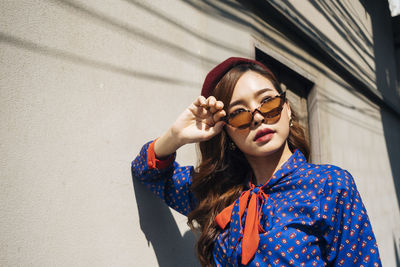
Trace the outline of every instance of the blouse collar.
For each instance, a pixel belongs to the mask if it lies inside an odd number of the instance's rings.
[[[276,185],[286,181],[290,179],[291,175],[295,173],[304,163],[307,163],[307,160],[303,154],[299,149],[296,149],[292,155],[289,158],[273,175],[266,184],[254,185],[253,186],[250,180],[248,183],[247,188],[256,187],[264,190],[270,188],[274,187]]]

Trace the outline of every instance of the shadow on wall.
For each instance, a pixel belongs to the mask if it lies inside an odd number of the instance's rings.
[[[195,254],[195,246],[196,238],[192,232],[190,231],[185,232],[183,236],[181,234],[169,208],[163,201],[154,195],[143,185],[139,182],[133,179],[133,184],[140,220],[140,228],[145,235],[147,240],[147,244],[142,244],[148,246],[152,245],[158,261],[158,266],[165,267],[188,266],[200,266],[200,265]]]
[[[382,93],[384,100],[389,99],[399,101],[399,97],[396,93],[396,67],[393,55],[395,54],[394,47],[393,32],[391,26],[391,17],[387,1],[379,1],[367,0],[362,2],[365,8],[370,15],[372,27],[376,71],[376,81],[378,90]],[[400,207],[400,167],[399,163],[400,153],[400,116],[385,108],[381,108],[381,114],[382,122],[388,155],[394,184],[397,197],[397,203]],[[394,233],[394,249],[396,257],[396,265],[400,267],[400,259],[399,255],[400,247],[400,237]]]
[[[333,75],[301,53],[297,52],[289,47],[278,39],[272,37],[266,33],[269,29],[277,34],[279,28],[279,33],[284,39],[288,39],[295,43],[300,47],[308,54],[313,55],[323,61],[331,63],[343,61],[341,54],[348,60],[350,60],[352,66],[357,66],[350,71],[361,77],[370,75],[364,71],[362,67],[357,65],[352,58],[343,51],[333,42],[329,39],[329,43],[337,48],[340,53],[337,53],[326,47],[327,37],[314,25],[309,21],[292,5],[286,1],[279,3],[289,5],[291,11],[298,16],[302,17],[302,21],[297,21],[299,28],[304,29],[310,28],[319,33],[318,37],[315,41],[315,44],[311,44],[308,39],[304,40],[304,35],[287,23],[287,19],[279,15],[275,8],[270,2],[261,0],[257,1],[233,0],[225,0],[216,2],[208,0],[201,1],[189,0],[184,0],[185,3],[214,19],[218,19],[225,23],[251,32],[257,37],[274,46],[280,47],[284,53],[300,60],[347,90],[354,95],[358,94],[357,90],[359,81],[355,81],[349,74],[344,72],[340,64],[329,66],[336,72],[347,79],[349,83],[353,83],[352,86]],[[362,47],[366,46],[372,50],[372,46],[368,39],[373,38],[365,35],[366,29],[362,29],[351,20],[352,14],[347,13],[344,19],[350,28],[343,29],[339,32],[345,40],[351,39],[352,44],[348,44],[353,47]],[[326,11],[321,13],[324,16],[332,16],[331,18],[327,17],[328,21],[334,25],[337,18],[333,19],[334,15],[328,15]],[[331,52],[328,56],[320,52],[327,50]],[[354,40],[359,40],[354,44]],[[341,7],[343,10],[347,7]],[[331,25],[335,28],[338,26]]]
[[[394,52],[390,15],[387,1],[360,0],[366,11],[370,15],[372,27],[372,36],[369,35],[368,29],[354,19],[358,17],[345,2],[337,3],[333,1],[312,1],[311,3],[355,52],[362,62],[361,66],[335,42],[331,40],[319,29],[318,25],[314,25],[287,0],[279,1],[251,1],[237,0],[243,6],[229,5],[236,2],[231,0],[215,1],[207,0],[201,1],[183,0],[189,5],[208,15],[239,27],[250,30],[256,35],[274,45],[279,45],[287,54],[302,60],[330,79],[347,89],[352,93],[361,92],[374,102],[380,105],[382,122],[387,151],[397,199],[393,199],[400,207],[400,166],[398,162],[400,155],[400,116],[390,106],[389,102],[398,106],[399,97],[396,93],[396,66],[393,58]],[[265,29],[268,25],[258,26],[257,16],[275,28],[287,38],[299,45],[308,53],[325,62],[335,72],[345,79],[352,86],[349,86],[306,58],[267,35]],[[280,8],[285,11],[290,10],[290,14],[294,14],[296,27],[292,27],[286,19],[276,13],[273,7]],[[313,43],[306,43],[297,32],[297,27],[306,30],[308,34],[317,36]],[[400,237],[396,236],[394,243],[397,266],[400,266],[399,254],[400,248]],[[383,101],[379,100],[369,87],[367,82],[376,83],[376,88],[383,97]],[[372,58],[375,68],[369,62]],[[351,105],[344,107],[354,109]],[[359,110],[360,113],[366,110]],[[231,12],[235,10],[241,12]]]
[[[217,1],[206,0],[202,1],[188,0],[184,0],[184,2],[208,15],[240,28],[252,30],[257,35],[261,36],[265,41],[277,45],[286,50],[286,52],[305,61],[326,75],[325,72],[306,58],[303,58],[300,54],[296,54],[291,48],[285,49],[285,45],[276,40],[265,33],[265,28],[270,26],[260,22],[259,18],[280,31],[285,38],[296,38],[295,42],[304,48],[310,47],[310,43],[304,43],[302,33],[298,39],[298,32],[293,32],[293,28],[286,29],[287,19],[285,18],[283,24],[281,20],[276,20],[278,13],[275,9],[278,8],[284,11],[289,10],[291,14],[294,14],[297,25],[309,34],[317,36],[318,49],[330,52],[334,59],[360,75],[359,79],[374,82],[374,77],[371,77],[373,69],[364,58],[366,56],[358,51],[364,51],[368,58],[372,57],[370,50],[371,44],[368,37],[365,33],[366,30],[361,28],[351,20],[352,14],[344,14],[340,15],[344,22],[348,27],[342,28],[338,26],[337,18],[342,11],[348,9],[343,6],[333,8],[333,7],[326,4],[332,1],[323,1],[318,4],[312,2],[316,9],[330,22],[331,26],[337,30],[350,47],[354,48],[355,53],[359,54],[359,59],[364,63],[360,65],[351,56],[332,40],[322,31],[302,14],[297,10],[296,6],[286,0],[280,1],[263,1],[265,0],[251,1],[240,0],[236,1],[230,0]],[[315,54],[315,46],[307,52]]]
[[[144,79],[191,87],[197,88],[201,85],[185,80],[175,79],[170,77],[157,75],[153,73],[139,71],[99,60],[92,59],[86,56],[73,53],[63,50],[50,47],[14,36],[10,35],[6,33],[0,32],[0,43],[5,43],[18,48],[44,56],[51,57],[60,60],[77,64],[82,66],[86,66],[102,70],[135,78]]]

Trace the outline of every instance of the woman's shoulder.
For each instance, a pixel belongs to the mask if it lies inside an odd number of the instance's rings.
[[[318,179],[322,183],[326,186],[333,187],[331,186],[338,187],[350,187],[355,185],[354,180],[352,176],[349,171],[338,166],[330,164],[317,164],[307,163],[302,166],[303,171],[305,171],[308,175]]]

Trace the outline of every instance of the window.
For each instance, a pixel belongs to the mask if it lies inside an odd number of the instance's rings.
[[[293,69],[264,52],[260,48],[256,47],[255,54],[255,59],[266,65],[277,77],[281,84],[283,90],[287,90],[287,97],[292,107],[296,111],[299,122],[305,130],[306,137],[310,145],[312,154],[319,151],[319,144],[318,140],[313,140],[312,144],[309,136],[314,136],[314,139],[318,139],[318,135],[310,134],[310,128],[313,128],[319,125],[312,125],[318,122],[317,121],[311,122],[309,116],[309,112],[310,92],[314,85],[315,84]],[[315,158],[313,154],[313,159]]]

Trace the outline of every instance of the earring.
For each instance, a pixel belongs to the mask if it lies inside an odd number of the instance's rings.
[[[229,149],[232,151],[236,150],[236,145],[232,142],[230,142],[229,145]]]
[[[293,125],[292,118],[290,118],[289,125],[289,127],[292,127]]]

